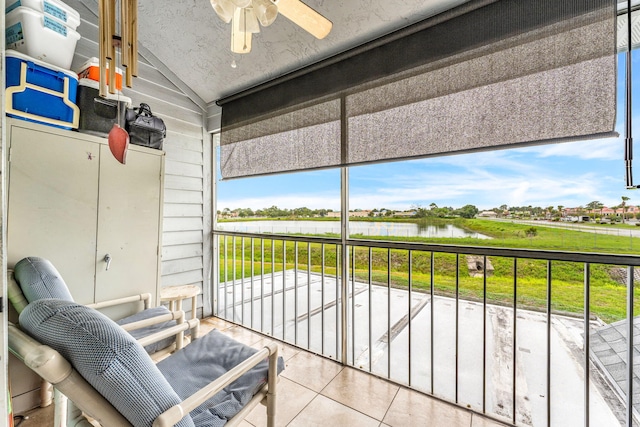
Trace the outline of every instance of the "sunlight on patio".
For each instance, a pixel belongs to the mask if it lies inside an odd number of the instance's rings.
[[[279,379],[276,426],[337,426],[380,427],[387,426],[398,427],[431,425],[453,427],[498,427],[502,424],[449,404],[397,385],[364,372],[351,368],[280,342],[279,350],[286,367]],[[212,317],[201,321],[201,333],[205,334],[213,329],[217,329],[239,341],[259,349],[269,338],[220,319]],[[53,405],[47,408],[33,410],[20,426],[27,427],[53,426]],[[259,405],[239,426],[246,427],[253,426],[257,427],[266,426],[266,408]]]

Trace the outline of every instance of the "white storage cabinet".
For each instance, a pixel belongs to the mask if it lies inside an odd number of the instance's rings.
[[[8,263],[10,267],[25,256],[37,256],[49,259],[60,272],[77,302],[86,304],[146,292],[151,293],[157,304],[159,295],[163,193],[164,151],[130,145],[126,165],[120,164],[111,154],[106,139],[7,118],[8,159]],[[107,270],[107,254],[111,260]],[[128,313],[112,313],[120,317]]]

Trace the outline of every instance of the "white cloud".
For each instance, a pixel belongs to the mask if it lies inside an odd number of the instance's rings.
[[[403,210],[415,205],[427,206],[433,202],[441,206],[459,207],[472,203],[481,209],[497,207],[503,204],[510,206],[581,206],[596,199],[608,206],[619,205],[621,195],[635,196],[624,189],[623,143],[620,138],[576,142],[442,157],[351,168],[350,209],[385,208]],[[226,195],[218,201],[218,209],[245,207],[257,209],[274,205],[289,209],[304,206],[314,209],[324,208],[340,210],[339,189],[305,192],[303,182],[297,178],[282,186],[258,185],[248,196],[236,197]],[[313,179],[331,183],[335,187],[336,176],[329,180],[326,174]],[[618,168],[612,165],[611,160],[620,162]],[[636,202],[640,205],[640,192]]]
[[[593,160],[597,159],[604,160],[624,160],[624,139],[620,138],[606,138],[604,139],[586,140],[582,141],[561,143],[525,148],[523,152],[529,153],[541,158],[554,157],[552,156],[567,157],[584,160]]]
[[[339,194],[316,194],[293,194],[271,195],[236,198],[231,197],[218,199],[217,208],[219,210],[226,208],[232,209],[241,208],[250,208],[254,210],[261,209],[273,206],[276,206],[282,209],[291,209],[301,207],[307,207],[311,209],[327,209],[340,210],[340,198]]]
[[[522,171],[510,173],[496,173],[484,168],[475,168],[463,171],[457,170],[449,172],[425,173],[394,176],[384,188],[367,187],[364,191],[351,191],[351,206],[362,208],[383,207],[395,209],[407,209],[413,205],[427,206],[433,202],[441,206],[461,207],[466,204],[473,204],[482,209],[491,208],[506,204],[510,206],[547,206],[552,205],[577,206],[586,204],[593,200],[599,200],[606,204],[619,204],[619,195],[610,196],[610,183],[608,178],[592,172],[584,173],[569,177],[562,171],[551,171],[540,168],[535,171],[535,166],[528,166],[535,173],[521,173]]]

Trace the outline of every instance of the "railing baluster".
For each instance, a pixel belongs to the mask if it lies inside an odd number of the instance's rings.
[[[352,327],[351,330],[352,363],[355,364],[355,315],[355,259],[356,259],[355,255],[356,247],[351,245],[352,258],[351,269],[351,306],[351,314],[350,318]]]
[[[250,257],[251,261],[250,268],[250,285],[251,289],[250,296],[251,300],[250,305],[251,316],[251,320],[250,324],[252,329],[255,329],[254,322],[255,313],[254,308],[254,279],[255,269],[254,265],[255,257],[255,242],[253,236],[250,241],[251,249],[251,253]]]
[[[311,243],[307,241],[307,349],[310,349],[311,337]]]
[[[627,407],[627,424],[629,427],[633,426],[633,380],[634,374],[633,370],[634,334],[634,267],[629,265],[627,272],[627,368],[626,379],[627,385],[626,389]]]
[[[411,388],[412,370],[412,319],[412,268],[412,252],[410,249],[408,252],[408,315],[408,344],[407,348],[408,352],[408,384]]]
[[[298,282],[298,243],[297,240],[294,244],[294,342],[297,346],[298,342]]]
[[[372,249],[373,248],[369,247],[368,252],[368,298],[369,316],[368,320],[369,326],[368,349],[369,355],[368,359],[369,367],[369,373],[372,369]]]
[[[321,353],[325,355],[325,245],[323,242],[321,245],[321,331]]]
[[[260,285],[261,289],[260,296],[260,307],[261,305],[260,314],[260,330],[264,332],[265,329],[264,324],[265,309],[264,304],[265,287],[264,286],[265,273],[264,269],[265,265],[264,261],[265,251],[264,239],[262,238],[260,239],[261,249],[261,270]]]
[[[242,319],[240,323],[243,325],[245,324],[245,312],[244,305],[245,307],[244,288],[245,267],[244,263],[245,257],[245,239],[243,236],[241,239],[241,275],[240,279],[241,301],[242,299],[241,306],[241,313]]]
[[[283,245],[282,278],[282,340],[286,342],[286,281],[286,240],[283,240]]]
[[[235,235],[232,239],[232,322],[236,322],[236,265],[236,259],[237,261],[236,252],[236,238]]]
[[[336,360],[340,360],[343,364],[345,361],[341,359],[340,343],[341,337],[340,331],[342,330],[340,320],[341,304],[345,303],[343,300],[341,303],[339,295],[341,286],[340,285],[341,282],[340,279],[341,274],[345,274],[345,272],[341,271],[340,272],[341,256],[345,255],[341,251],[341,246],[337,244],[335,248],[336,258],[336,262],[335,269],[336,273],[335,288],[335,330],[336,340],[335,344],[336,350]]]
[[[224,319],[228,319],[227,309],[228,305],[227,298],[228,276],[228,258],[227,253],[228,249],[227,244],[227,236],[225,236],[224,243],[224,263],[225,261],[224,276],[225,280],[224,281],[224,287],[223,291],[224,297]]]
[[[584,406],[584,426],[589,427],[590,423],[590,395],[589,391],[590,381],[590,312],[590,264],[585,262],[584,267],[584,337],[583,349],[584,353]]]
[[[458,403],[459,379],[459,254],[456,254],[455,265],[455,402]]]
[[[483,258],[483,347],[482,380],[482,412],[486,414],[486,368],[487,356],[486,358],[487,347],[486,343],[487,337],[487,280],[486,267],[487,259],[486,254]]]
[[[273,237],[271,239],[271,328],[270,326],[271,332],[271,336],[275,336],[275,296],[276,292],[275,285],[275,241]]]
[[[434,294],[435,277],[434,279],[435,271],[435,263],[434,254],[433,250],[430,254],[430,303],[431,307],[430,314],[430,342],[431,340],[430,349],[430,390],[432,395],[434,392],[434,376],[435,372],[434,367],[434,313],[435,309]]]
[[[547,412],[546,416],[547,422],[547,426],[551,426],[551,328],[552,296],[552,263],[550,259],[547,262],[547,329],[546,333],[547,357],[546,376],[547,381],[546,388],[546,400]]]
[[[516,424],[517,406],[517,381],[516,383],[517,375],[517,263],[518,259],[514,257],[513,260],[513,285],[514,289],[513,306],[513,326],[512,349],[512,423]]]
[[[391,266],[392,268],[391,259],[391,249],[388,249],[387,252],[387,315],[387,351],[388,355],[387,360],[387,378],[391,378]]]

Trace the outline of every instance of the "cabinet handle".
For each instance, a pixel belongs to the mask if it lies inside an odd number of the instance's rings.
[[[104,256],[104,260],[106,263],[106,267],[105,271],[108,271],[110,266],[111,260],[112,262],[112,258],[109,253]]]

